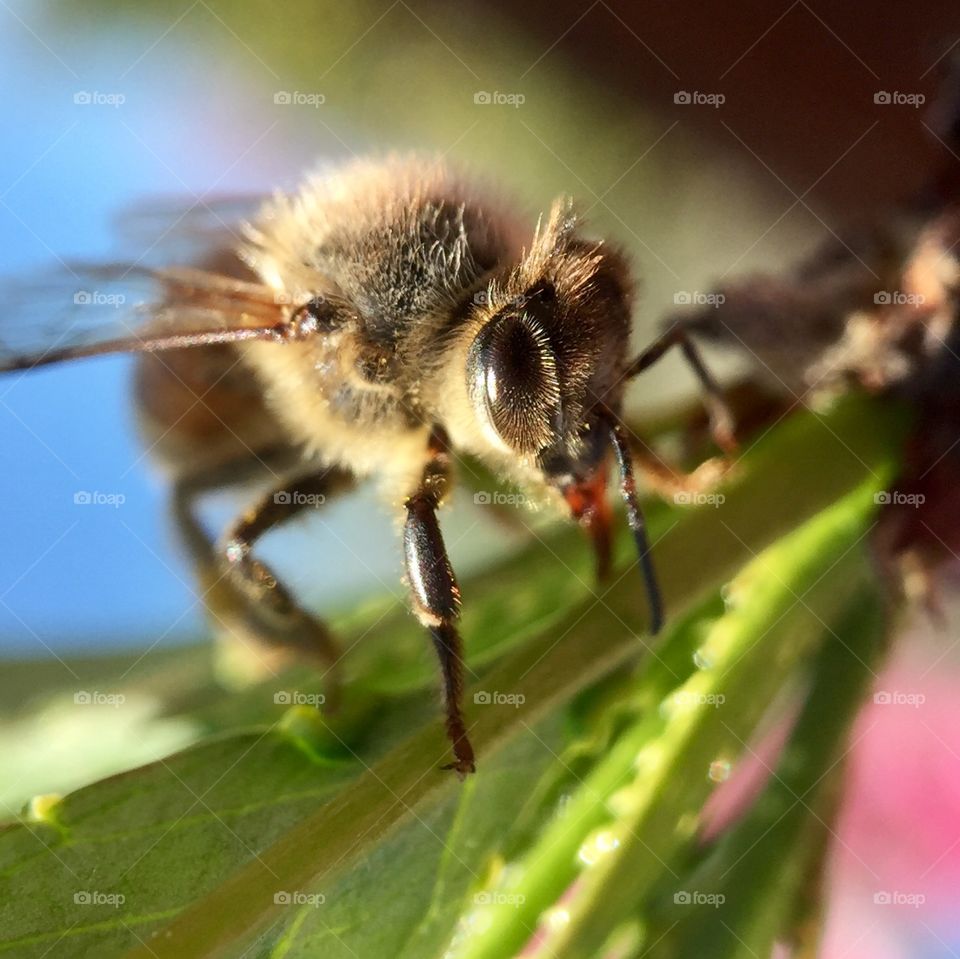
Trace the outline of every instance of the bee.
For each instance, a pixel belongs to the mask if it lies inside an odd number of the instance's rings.
[[[530,234],[514,204],[436,159],[417,156],[358,161],[307,179],[298,191],[261,200],[238,232],[211,216],[188,232],[199,248],[193,265],[89,267],[85,273],[102,286],[138,292],[137,321],[113,308],[114,324],[92,324],[82,337],[57,329],[53,340],[20,350],[7,343],[0,369],[7,372],[109,353],[139,353],[134,385],[140,430],[149,451],[171,477],[173,517],[191,556],[208,611],[222,624],[333,670],[339,656],[334,638],[255,553],[258,539],[302,510],[370,478],[402,520],[402,549],[413,612],[431,635],[441,669],[446,729],[457,774],[476,770],[463,710],[464,653],[457,624],[462,596],[444,544],[437,513],[453,485],[454,460],[467,453],[507,480],[551,498],[589,532],[601,575],[609,565],[611,511],[606,499],[611,452],[646,588],[651,632],[660,630],[663,614],[634,476],[630,434],[620,418],[626,385],[676,344],[702,382],[717,442],[729,449],[733,438],[721,392],[680,327],[671,328],[639,356],[629,356],[633,286],[625,255],[587,235],[569,198],[559,198]],[[213,540],[203,528],[196,508],[203,493],[270,475],[277,484]]]

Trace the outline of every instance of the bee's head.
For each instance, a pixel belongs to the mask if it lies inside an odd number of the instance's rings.
[[[574,216],[565,202],[556,203],[546,228],[538,229],[531,251],[508,277],[484,291],[481,323],[467,354],[467,386],[474,413],[492,443],[540,469],[549,483],[559,487],[582,481],[596,471],[607,447],[607,438],[596,422],[601,407],[619,408],[623,391],[630,324],[630,287],[623,258],[604,247],[576,237]]]

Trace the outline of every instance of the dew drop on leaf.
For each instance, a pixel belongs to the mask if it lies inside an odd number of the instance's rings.
[[[708,772],[708,778],[715,783],[721,783],[726,781],[729,777],[731,772],[732,766],[729,761],[720,759],[711,762]]]
[[[593,834],[583,843],[578,851],[578,859],[587,866],[592,866],[604,856],[619,847],[620,841],[610,830],[602,830]]]

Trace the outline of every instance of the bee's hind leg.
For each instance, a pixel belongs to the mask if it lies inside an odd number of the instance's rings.
[[[173,509],[179,532],[191,554],[203,594],[203,601],[218,631],[241,640],[251,640],[259,647],[313,662],[322,672],[326,681],[325,706],[331,711],[336,708],[338,689],[337,678],[338,646],[326,625],[301,607],[268,566],[253,555],[253,547],[263,534],[311,507],[322,505],[328,498],[352,485],[352,478],[341,470],[327,469],[283,481],[233,522],[218,544],[212,541],[195,513],[196,500],[202,491],[224,485],[213,477],[196,477],[180,481],[175,487]]]
[[[456,760],[443,768],[453,769],[462,777],[475,771],[474,752],[469,740],[462,711],[464,680],[463,644],[456,624],[460,607],[460,591],[445,549],[436,513],[450,482],[450,461],[446,436],[436,428],[429,443],[429,457],[417,488],[404,502],[407,514],[404,529],[404,557],[415,612],[422,623],[429,629],[441,666],[447,733]]]

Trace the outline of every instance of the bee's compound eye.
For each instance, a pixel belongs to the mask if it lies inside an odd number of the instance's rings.
[[[495,317],[483,327],[469,350],[467,364],[468,388],[475,411],[485,425],[491,428],[502,442],[512,449],[524,453],[536,453],[554,440],[560,422],[560,394],[555,357],[546,333],[538,323],[525,313]]]

